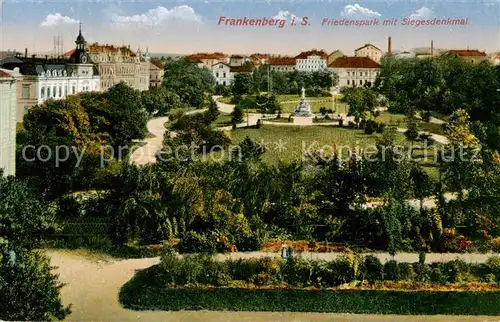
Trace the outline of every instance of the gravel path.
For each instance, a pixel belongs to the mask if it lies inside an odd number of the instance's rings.
[[[499,318],[483,316],[468,317],[464,316],[414,316],[380,315],[336,314],[312,313],[297,313],[285,312],[281,313],[263,312],[226,312],[192,311],[169,312],[163,311],[135,311],[122,308],[118,301],[118,294],[120,289],[137,271],[158,263],[158,259],[154,258],[119,260],[90,258],[73,252],[49,251],[48,255],[52,258],[52,265],[57,266],[57,272],[61,281],[68,284],[61,289],[63,304],[72,304],[72,314],[65,320],[72,321],[198,321],[204,322],[213,321],[247,321],[302,321],[374,321],[378,322],[421,321],[499,321]]]

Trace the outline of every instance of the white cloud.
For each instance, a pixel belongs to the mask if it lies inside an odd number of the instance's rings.
[[[341,12],[341,17],[358,18],[370,18],[379,17],[382,15],[381,14],[368,8],[363,7],[358,4],[353,4],[355,5],[346,5],[342,11]]]
[[[421,8],[416,10],[416,12],[410,15],[410,18],[419,19],[427,19],[432,18],[434,14],[433,10],[424,6],[424,7]]]
[[[70,17],[61,15],[60,13],[57,13],[53,14],[48,14],[44,21],[41,22],[40,26],[45,27],[58,26],[64,24],[74,24],[78,23],[78,21]]]
[[[296,18],[296,16],[288,11],[284,11],[280,10],[277,15],[273,17],[273,19],[286,20],[288,19],[288,17],[292,18]]]
[[[132,25],[138,27],[152,27],[165,24],[174,20],[181,21],[201,22],[201,17],[195,13],[194,9],[186,5],[182,5],[169,9],[159,5],[157,8],[151,9],[144,13],[129,16],[116,14],[111,17],[112,24],[123,26]]]

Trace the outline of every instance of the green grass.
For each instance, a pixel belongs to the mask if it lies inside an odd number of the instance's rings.
[[[221,127],[231,125],[231,116],[230,114],[220,113],[218,117],[213,124],[216,127]]]
[[[231,104],[231,97],[222,97],[218,98],[218,101],[222,103]]]
[[[388,124],[395,125],[399,127],[405,128],[407,127],[405,118],[406,119],[405,115],[401,114],[392,114],[388,112],[382,112],[376,119],[376,121]],[[417,124],[419,130],[441,135],[444,135],[444,132],[440,124],[430,123],[419,120],[417,120]]]
[[[280,161],[285,162],[299,161],[303,159],[304,152],[308,151],[312,152],[318,150],[313,148],[309,149],[310,145],[318,148],[324,146],[332,147],[336,144],[337,148],[344,146],[352,148],[375,144],[377,134],[368,135],[364,134],[362,130],[358,130],[329,126],[313,126],[309,127],[293,126],[284,126],[268,125],[264,124],[260,129],[252,128],[244,128],[226,133],[230,136],[233,145],[238,144],[247,136],[256,142],[260,143],[264,142],[267,146],[267,150],[263,157],[263,161],[272,164],[276,164]],[[285,150],[279,151],[277,146],[281,141]],[[343,152],[347,155],[348,149],[344,147]],[[325,148],[326,151],[331,151],[331,148]]]
[[[451,315],[487,315],[496,316],[500,315],[500,292],[451,292],[417,291],[317,290],[282,289],[209,288],[172,288],[152,286],[147,277],[148,269],[138,273],[120,289],[119,300],[126,309],[141,310],[160,310],[169,311],[192,310],[228,311],[319,312],[369,314],[434,315],[438,314]]]

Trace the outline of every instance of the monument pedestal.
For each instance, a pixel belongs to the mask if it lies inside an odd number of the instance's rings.
[[[293,124],[296,125],[313,125],[314,116],[294,116],[293,120]]]

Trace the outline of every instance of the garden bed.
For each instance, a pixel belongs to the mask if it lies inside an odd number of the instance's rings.
[[[171,288],[139,287],[132,281],[124,286],[120,293],[120,302],[125,308],[137,310],[161,310],[170,311],[193,310],[230,311],[318,312],[339,313],[374,314],[433,315],[437,314],[458,315],[500,315],[500,292],[453,292],[431,291],[397,291],[375,290],[311,290],[289,289],[257,289],[235,288]]]
[[[348,256],[330,261],[293,259],[289,260],[265,258],[218,261],[211,257],[196,255],[179,257],[174,253],[165,253],[159,264],[139,272],[121,288],[119,300],[126,308],[140,310],[183,310],[282,311],[378,314],[406,314],[411,315],[434,314],[485,315],[500,315],[500,259],[492,257],[486,264],[471,264],[458,260],[441,263],[425,264],[425,258],[421,258],[420,262],[411,264],[392,261],[383,264],[373,256],[357,257]]]

